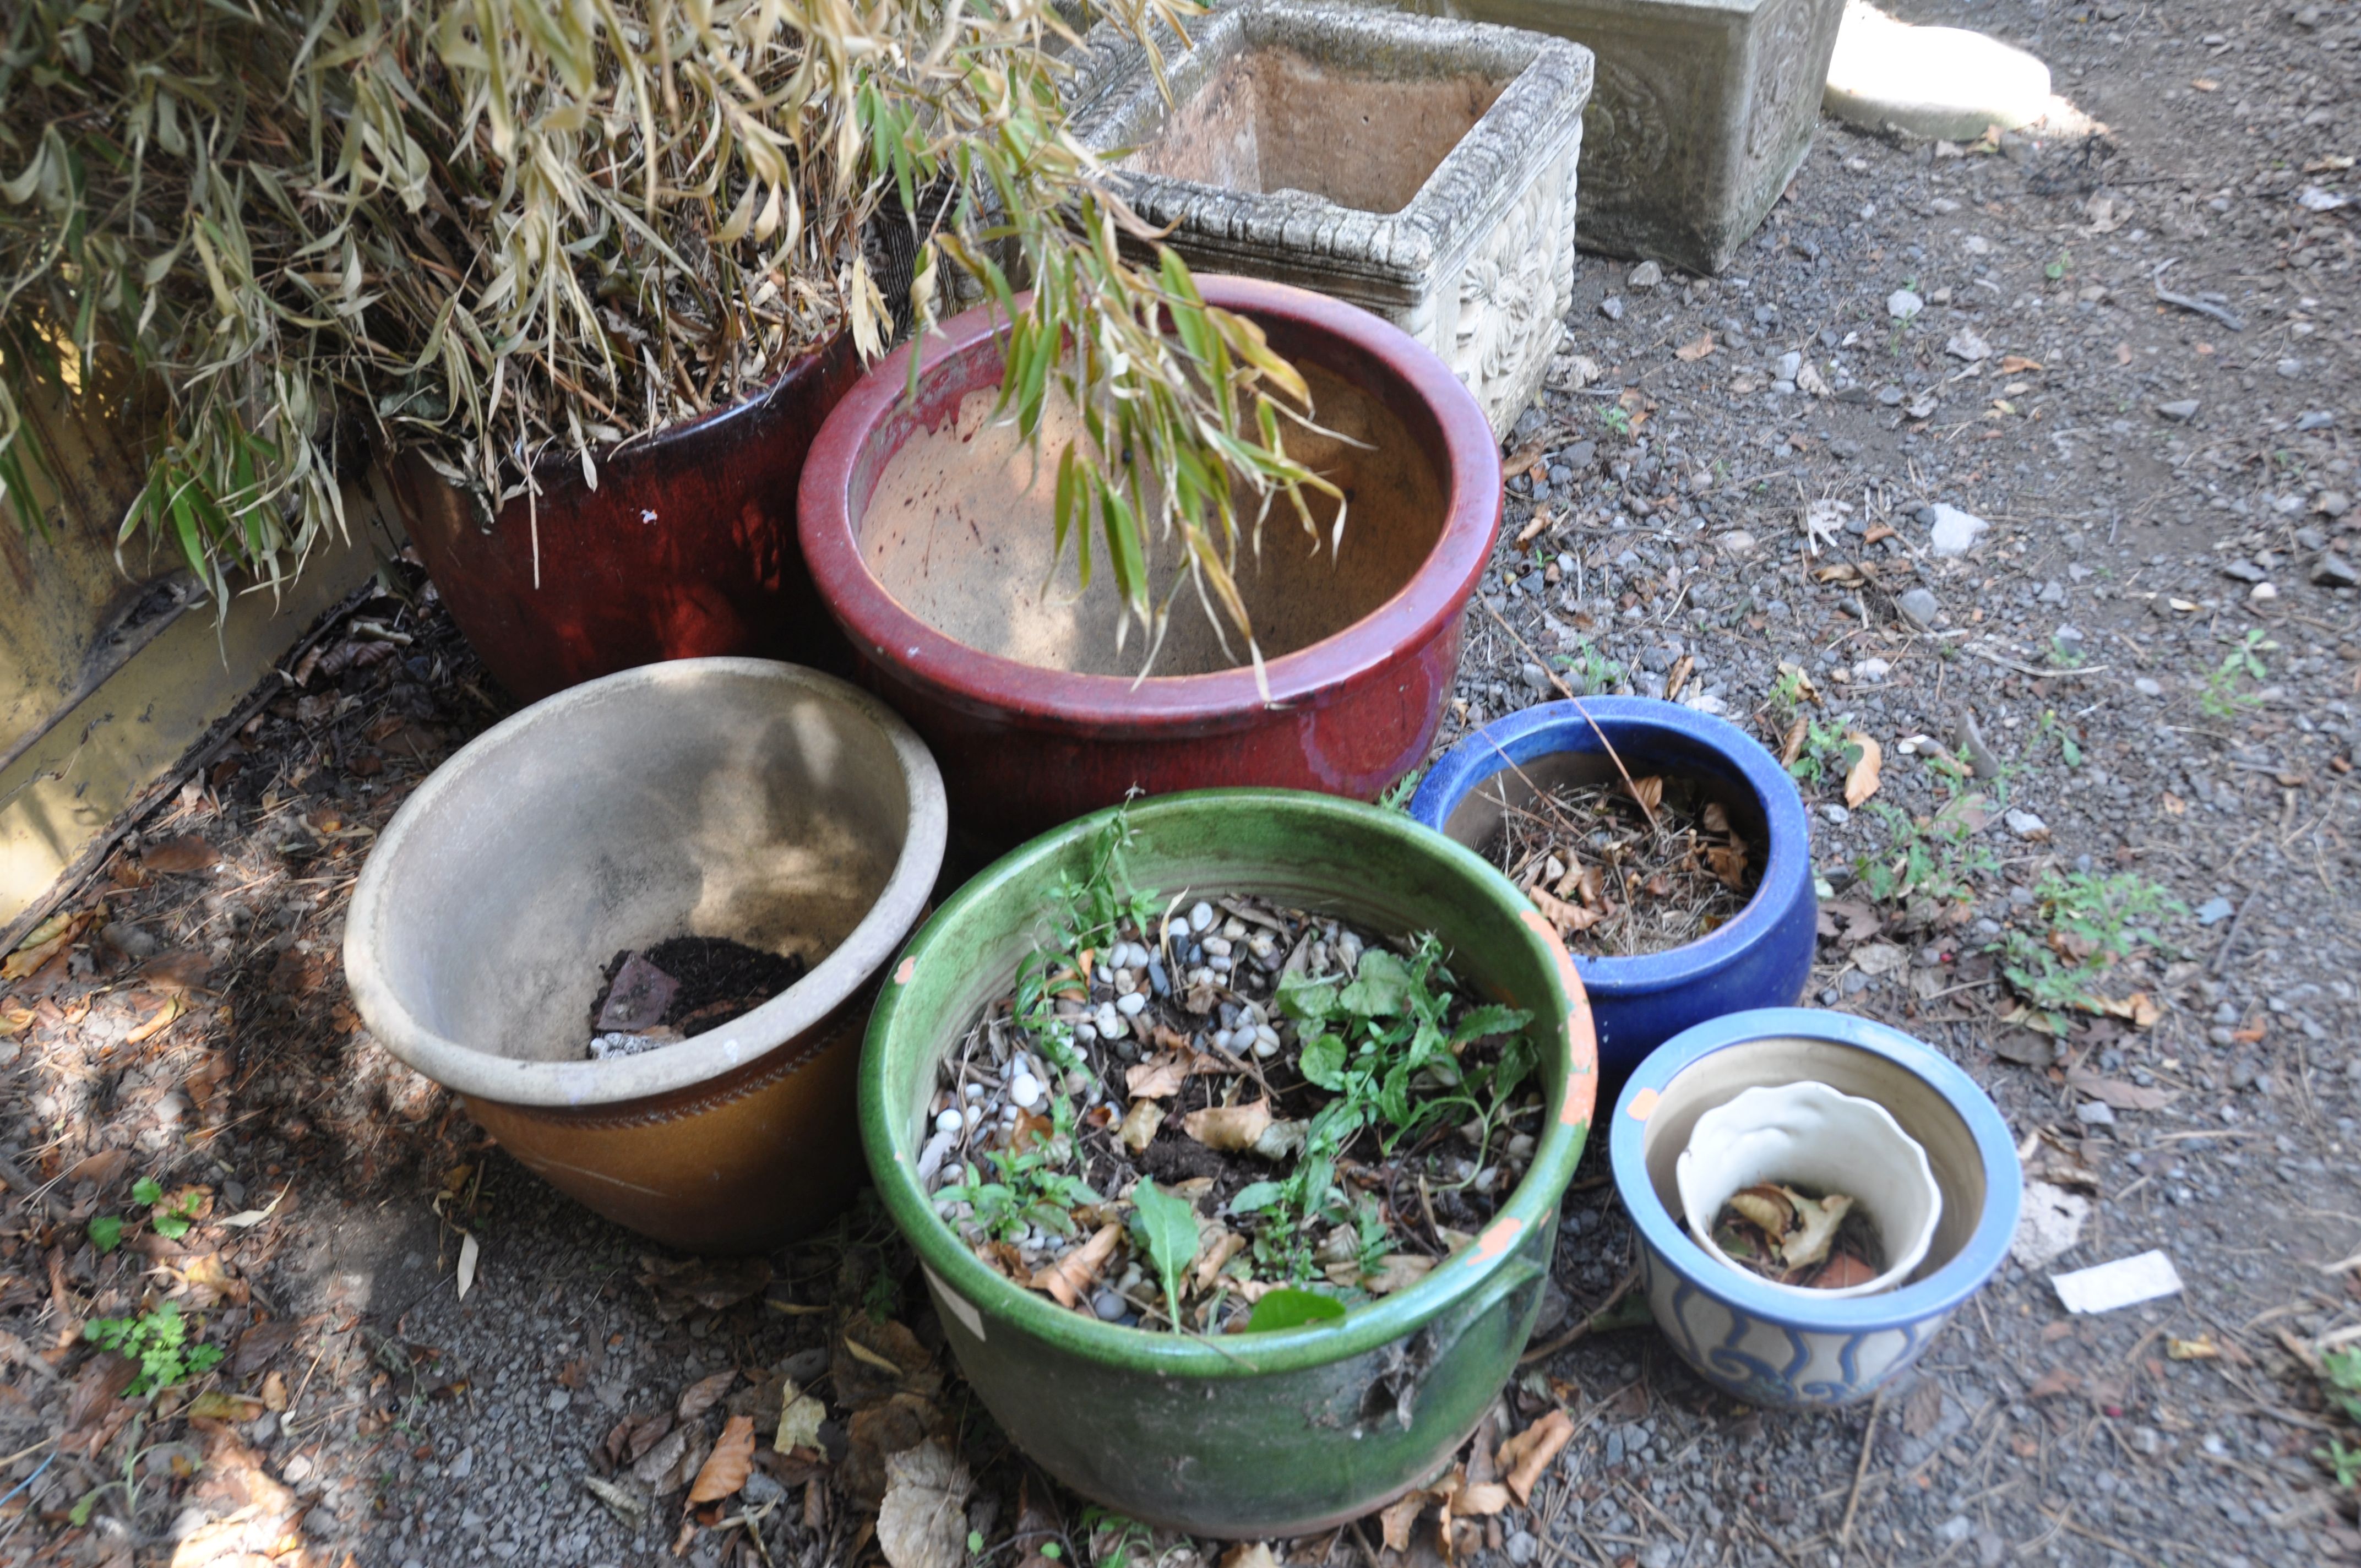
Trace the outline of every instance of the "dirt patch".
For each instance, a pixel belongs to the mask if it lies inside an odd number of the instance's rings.
[[[601,971],[604,981],[591,1006],[588,1024],[593,1036],[618,1031],[641,1033],[662,1028],[678,1038],[729,1024],[790,988],[803,978],[808,966],[800,955],[770,953],[726,937],[687,936],[666,939],[642,951],[620,950]]]

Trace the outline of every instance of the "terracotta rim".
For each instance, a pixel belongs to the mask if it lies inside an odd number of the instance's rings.
[[[958,642],[902,608],[870,572],[860,550],[855,521],[871,497],[853,493],[862,460],[905,403],[913,344],[906,343],[872,368],[831,413],[814,443],[799,487],[799,533],[807,565],[831,610],[858,646],[884,654],[897,674],[1021,722],[1126,729],[1234,721],[1266,706],[1250,666],[1182,676],[1082,674],[1025,663]],[[1461,614],[1488,557],[1500,516],[1500,459],[1489,424],[1472,395],[1436,355],[1404,332],[1359,308],[1284,284],[1210,274],[1196,280],[1205,302],[1341,342],[1380,365],[1430,412],[1442,439],[1438,463],[1448,510],[1434,549],[1405,585],[1374,611],[1338,633],[1266,663],[1270,707],[1290,707],[1382,668],[1407,647],[1422,646]],[[984,305],[955,318],[927,342],[922,368],[991,349],[1005,329],[997,310]]]

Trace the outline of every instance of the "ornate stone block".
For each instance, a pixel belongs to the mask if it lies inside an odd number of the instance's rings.
[[[1809,149],[1844,0],[1408,0],[1411,8],[1555,34],[1587,46],[1597,57],[1597,84],[1587,111],[1583,171],[1583,246],[1612,255],[1654,258],[1695,272],[1718,274],[1761,224]]]
[[[1093,34],[1077,94],[1073,129],[1093,149],[1122,149],[1125,196],[1196,269],[1269,278],[1342,298],[1395,323],[1433,348],[1474,391],[1497,431],[1506,432],[1538,391],[1571,302],[1578,160],[1592,68],[1588,50],[1548,37],[1452,19],[1288,0],[1239,0],[1192,25],[1193,44],[1165,52],[1166,98],[1140,49],[1104,27]]]

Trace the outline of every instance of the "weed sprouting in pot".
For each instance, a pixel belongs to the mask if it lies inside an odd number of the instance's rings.
[[[1009,989],[939,1066],[930,1138],[917,1164],[939,1213],[985,1265],[1066,1306],[1113,1321],[1190,1332],[1246,1332],[1328,1321],[1352,1304],[1409,1287],[1477,1230],[1532,1160],[1539,1130],[1527,1013],[1466,998],[1431,934],[1384,943],[1338,920],[1247,895],[1189,889],[1168,900],[1130,883],[1128,814],[1116,811],[1087,845],[1082,871],[1058,885],[1045,932]]]

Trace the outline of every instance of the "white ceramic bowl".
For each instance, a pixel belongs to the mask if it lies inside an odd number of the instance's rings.
[[[1676,1164],[1675,1178],[1689,1232],[1708,1255],[1732,1269],[1742,1269],[1712,1240],[1711,1225],[1734,1193],[1766,1181],[1852,1196],[1875,1227],[1889,1266],[1874,1278],[1854,1286],[1823,1289],[1763,1281],[1773,1288],[1828,1300],[1869,1296],[1894,1289],[1924,1261],[1941,1216],[1942,1198],[1925,1151],[1882,1105],[1810,1080],[1753,1088],[1700,1115]]]

